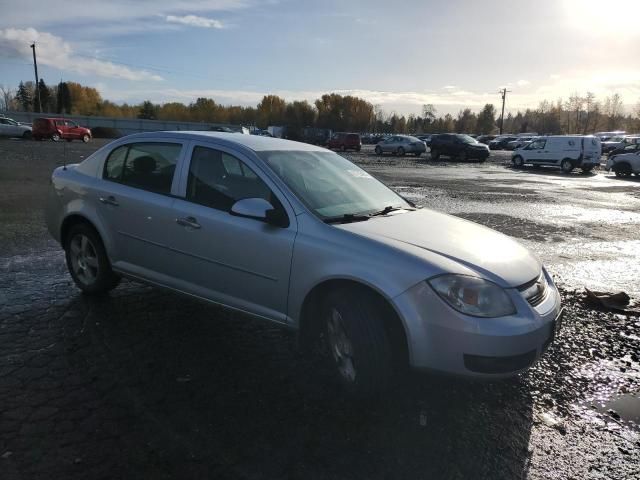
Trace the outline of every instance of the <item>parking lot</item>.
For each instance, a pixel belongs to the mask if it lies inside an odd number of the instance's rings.
[[[0,140],[0,476],[1,480],[66,478],[298,478],[311,479],[532,478],[618,479],[640,477],[640,317],[590,309],[583,302],[583,289],[623,291],[640,301],[640,177],[621,179],[602,171],[566,175],[552,169],[511,169],[508,152],[493,152],[487,163],[438,161],[415,157],[375,156],[370,146],[346,156],[417,204],[475,221],[515,237],[540,256],[560,288],[567,309],[562,332],[544,358],[527,373],[507,381],[482,383],[425,375],[413,375],[404,387],[387,397],[353,405],[316,380],[315,365],[294,351],[292,335],[272,326],[127,281],[105,298],[86,298],[79,294],[66,270],[63,253],[44,229],[42,211],[51,170],[65,161],[73,164],[95,151],[105,141],[63,143]]]

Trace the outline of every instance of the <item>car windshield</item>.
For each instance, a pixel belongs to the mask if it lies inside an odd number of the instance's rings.
[[[615,137],[611,137],[609,141],[614,142],[620,142],[624,140],[626,138],[622,136],[613,136]]]
[[[344,158],[332,152],[314,151],[266,151],[258,153],[263,159],[291,190],[310,210],[323,219],[342,216],[377,212],[388,207],[411,208],[408,202],[368,173]]]
[[[468,135],[457,135],[458,139],[460,139],[463,143],[472,144],[478,143],[477,140],[472,137]]]

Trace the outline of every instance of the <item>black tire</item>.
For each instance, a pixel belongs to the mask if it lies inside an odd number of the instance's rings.
[[[415,152],[414,155],[415,157],[419,157],[421,156],[421,152]]]
[[[382,150],[380,146],[376,146],[375,149],[375,153],[378,155],[382,155]]]
[[[24,140],[28,140],[32,139],[32,132],[30,131],[25,131],[22,136],[22,137]]]
[[[466,162],[468,158],[467,154],[468,153],[464,150],[457,155],[457,160],[462,162]]]
[[[590,173],[593,169],[593,167],[582,167],[581,170],[583,174],[585,174]]]
[[[361,151],[361,147],[359,146],[355,148],[356,153],[357,152],[360,152]]]
[[[116,287],[121,279],[113,271],[101,238],[94,228],[81,222],[71,227],[64,242],[65,256],[68,269],[75,283],[82,292],[89,295],[96,295],[105,293]],[[80,255],[77,249],[81,250]]]
[[[51,135],[51,140],[55,142],[57,142],[61,140],[61,135],[57,132],[56,132]]]
[[[396,151],[397,155],[402,156],[406,155],[404,154],[406,153],[404,148],[402,147],[398,147]]]
[[[89,142],[91,138],[88,134],[84,134],[82,138],[83,143],[87,143]]]
[[[561,162],[560,167],[563,173],[570,173],[574,168],[573,162],[569,159],[563,159]]]
[[[320,318],[322,323],[321,329],[325,346],[329,352],[329,358],[334,375],[347,393],[359,396],[364,396],[387,389],[391,382],[393,369],[393,361],[391,345],[384,327],[383,313],[387,310],[380,304],[381,300],[372,293],[360,288],[346,288],[330,292],[322,302]],[[337,324],[342,325],[342,330],[348,342],[334,341],[340,336],[332,325]],[[349,374],[348,362],[351,362],[353,374]],[[346,350],[348,354],[339,350]]]
[[[631,176],[632,172],[631,166],[628,163],[624,162],[625,163],[621,163],[615,164],[612,168],[612,169],[617,177],[627,177]]]
[[[342,145],[341,148],[342,151],[345,152],[346,152],[347,148],[346,145]]]
[[[436,161],[440,159],[440,152],[432,149],[430,153],[431,154],[431,158]]]
[[[515,169],[516,168],[522,168],[524,165],[524,161],[522,156],[518,155],[517,155],[512,159],[512,163]]]

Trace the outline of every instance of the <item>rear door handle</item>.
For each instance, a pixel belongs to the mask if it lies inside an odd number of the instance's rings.
[[[110,195],[112,196],[104,197],[99,197],[99,201],[105,204],[116,206],[120,205],[119,204],[116,200],[114,196]]]
[[[181,226],[185,227],[189,227],[195,229],[199,229],[202,227],[201,226],[194,217],[190,216],[188,217],[180,218],[176,218],[176,223]]]

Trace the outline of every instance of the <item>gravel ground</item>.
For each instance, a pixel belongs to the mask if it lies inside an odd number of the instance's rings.
[[[563,175],[545,170],[514,171],[507,167],[508,155],[497,151],[485,164],[440,162],[414,158],[376,157],[367,149],[347,156],[418,203],[482,223],[515,237],[539,254],[559,283],[567,309],[562,332],[544,358],[527,373],[506,382],[479,383],[417,374],[390,396],[355,405],[340,399],[331,388],[323,388],[308,372],[316,367],[294,353],[291,335],[272,326],[126,281],[108,297],[89,300],[78,293],[66,272],[62,253],[45,231],[41,214],[50,171],[65,158],[74,163],[103,144],[0,141],[0,479],[189,478],[337,478],[609,479],[640,478],[640,317],[595,311],[582,304],[582,288],[621,289],[640,299],[640,180],[620,181],[605,173]]]

